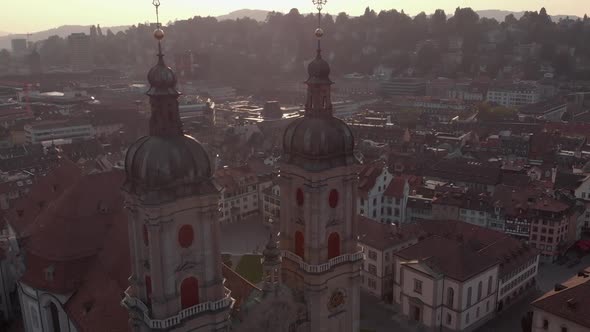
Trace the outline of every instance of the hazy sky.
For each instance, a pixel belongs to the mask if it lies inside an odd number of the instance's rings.
[[[19,33],[33,32],[70,24],[99,24],[103,26],[127,25],[154,20],[154,13],[151,4],[152,0],[2,0],[0,31]],[[330,14],[344,11],[354,15],[361,14],[367,6],[377,10],[394,8],[399,10],[404,9],[407,14],[415,14],[421,11],[431,13],[439,7],[451,14],[457,6],[478,9],[500,9],[516,11],[527,10],[537,10],[544,6],[550,14],[583,15],[590,12],[590,0],[329,0],[326,9]],[[176,19],[183,19],[195,16],[220,15],[242,8],[287,11],[295,6],[302,12],[308,12],[314,9],[311,0],[165,0],[161,0],[161,16],[163,22]]]

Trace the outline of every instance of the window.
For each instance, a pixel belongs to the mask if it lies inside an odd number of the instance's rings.
[[[452,318],[451,314],[447,313],[446,320],[446,324],[448,325],[452,324]]]
[[[543,329],[548,330],[549,326],[549,321],[546,319],[544,319],[543,322]]]
[[[490,303],[488,300],[486,303],[486,313],[490,311]]]
[[[386,262],[388,262],[390,257],[389,254],[390,253],[385,253],[385,258],[384,258]]]
[[[340,238],[338,233],[334,232],[333,234],[332,232],[328,238],[328,259],[329,259],[340,256]]]
[[[472,296],[472,288],[470,287],[468,287],[467,296],[467,305],[468,307],[471,306]]]
[[[368,278],[368,284],[369,288],[374,289],[376,289],[376,281],[374,279]]]
[[[419,279],[414,279],[414,292],[419,293],[417,294],[422,294],[422,281],[418,280]]]
[[[302,258],[304,258],[304,237],[302,233],[298,231],[295,234],[295,254]]]
[[[468,324],[469,324],[469,319],[470,321],[469,317],[469,313],[467,313],[465,319],[465,323]]]
[[[377,253],[375,251],[369,250],[368,255],[368,257],[372,260],[377,260]]]
[[[454,299],[454,289],[450,287],[449,287],[447,291],[447,306],[452,308],[453,307]]]
[[[478,306],[476,309],[476,319],[479,318],[480,313],[480,309]]]
[[[479,281],[478,285],[477,294],[477,301],[480,301],[482,296],[482,281]]]
[[[180,290],[181,296],[181,303],[182,309],[189,308],[199,304],[199,284],[197,279],[193,277],[190,277],[183,280],[181,284]]]
[[[491,293],[492,292],[493,276],[489,276],[488,280],[487,291],[487,292],[488,297]]]
[[[568,332],[568,328],[566,327],[561,327],[561,332]]]
[[[399,208],[395,208],[394,213],[395,216],[398,217],[400,216],[400,210]]]
[[[368,269],[369,273],[374,274],[372,275],[377,275],[377,270],[376,266],[372,264],[368,264]]]
[[[377,205],[377,200],[375,197],[373,200],[373,205]]]

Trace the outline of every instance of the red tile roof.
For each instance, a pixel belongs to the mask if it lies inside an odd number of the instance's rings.
[[[364,166],[359,173],[359,184],[358,191],[359,195],[366,198],[368,193],[374,186],[378,178],[382,174],[384,167],[385,169],[385,164],[380,161],[376,161],[378,162],[371,163]]]
[[[566,288],[562,290],[552,290],[533,302],[532,306],[590,329],[590,268],[588,268],[580,275],[574,277],[562,284]]]
[[[437,220],[433,221],[422,221],[418,223],[421,229],[427,236],[438,236],[450,239],[461,245],[466,249],[493,260],[500,264],[499,274],[502,276],[512,271],[531,259],[538,255],[538,251],[522,242],[504,233],[487,228],[459,221],[445,220]],[[452,259],[453,255],[447,258]]]
[[[423,233],[417,223],[400,226],[385,224],[362,216],[358,216],[358,230],[359,242],[367,245],[379,250],[385,250],[399,245],[400,244],[415,240]]]
[[[463,244],[453,239],[435,235],[423,240],[418,243],[395,254],[397,256],[407,261],[418,261],[443,274],[448,277],[462,282],[471,278],[476,275],[488,270],[498,264],[498,261],[490,257],[471,250]]]
[[[123,207],[123,199],[119,191],[124,179],[124,173],[119,171],[110,172],[76,177],[75,181],[64,190],[27,225],[27,237],[23,243],[25,252],[26,270],[21,280],[32,287],[63,294],[73,292],[74,294],[65,305],[65,309],[80,331],[127,331],[128,312],[118,304],[127,285],[127,279],[130,274],[130,264],[127,227],[127,217]]]
[[[406,185],[406,179],[402,177],[394,177],[396,178],[392,179],[390,183],[384,192],[384,196],[389,197],[399,198],[403,198],[404,196],[404,189]]]
[[[62,194],[65,189],[69,187],[82,176],[80,169],[73,163],[66,159],[61,159],[59,165],[45,176],[39,178],[36,183],[32,186],[28,195],[20,198],[15,201],[12,208],[6,213],[6,219],[15,230],[20,237],[25,237],[29,232],[28,228],[35,220],[40,213],[54,200]]]

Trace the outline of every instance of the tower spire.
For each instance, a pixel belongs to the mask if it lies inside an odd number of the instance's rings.
[[[318,26],[315,32],[315,34],[318,40],[317,41],[317,58],[321,57],[321,39],[324,33],[322,28],[321,27],[322,11],[323,7],[327,2],[327,0],[312,0],[313,4],[317,6],[316,7],[318,11]]]
[[[321,39],[324,35],[324,31],[321,27],[321,14],[323,7],[327,2],[327,0],[312,0],[318,11],[318,26],[315,31],[315,35],[317,39],[317,51],[316,58],[309,64],[308,69],[309,79],[305,82],[308,86],[306,108],[306,116],[332,116],[332,106],[330,93],[332,82],[329,77],[330,71],[330,65],[321,57]]]
[[[159,12],[160,0],[153,0],[152,4],[154,5],[156,11],[157,27],[153,34],[158,43],[157,64],[151,68],[148,74],[148,79],[150,86],[147,94],[150,98],[150,103],[152,112],[150,120],[150,135],[155,136],[183,136],[182,124],[179,113],[178,103],[178,99],[180,92],[176,90],[177,77],[170,67],[165,65],[161,42],[165,35],[159,19]]]

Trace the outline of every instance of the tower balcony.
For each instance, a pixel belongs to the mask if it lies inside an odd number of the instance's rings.
[[[294,253],[290,251],[286,250],[282,250],[282,256],[288,259],[297,263],[299,267],[308,273],[317,274],[323,273],[329,271],[334,267],[340,264],[351,262],[356,262],[364,259],[364,255],[361,248],[357,248],[359,251],[352,253],[342,255],[335,257],[331,259],[327,262],[319,265],[314,265],[306,263],[303,259]]]
[[[163,319],[152,319],[150,316],[150,311],[146,304],[136,297],[129,295],[129,288],[125,292],[125,296],[120,304],[130,311],[134,311],[140,314],[140,319],[151,329],[168,329],[180,324],[184,321],[205,312],[212,312],[230,308],[234,305],[235,301],[231,296],[231,291],[224,287],[224,297],[217,301],[211,301],[199,304],[182,310],[176,315]]]

